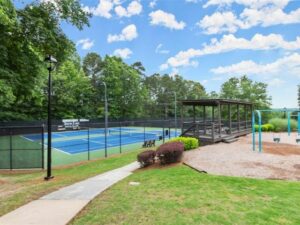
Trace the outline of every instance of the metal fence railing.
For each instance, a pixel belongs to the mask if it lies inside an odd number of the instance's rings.
[[[33,126],[31,127],[0,127],[0,169],[19,169],[40,168],[44,168],[44,126]],[[29,139],[33,134],[35,138],[35,141]]]
[[[52,135],[52,166],[64,165],[108,156],[142,148],[143,147],[153,147],[158,145],[173,137],[180,135],[180,130],[175,127],[175,122],[171,120],[157,120],[137,121],[129,120],[131,121],[113,122],[109,122],[107,130],[105,130],[105,123],[83,123],[81,126],[65,128],[54,124]],[[16,126],[14,127],[0,127],[0,169],[16,169],[39,168],[43,168],[46,161],[47,154],[44,154],[47,149],[47,143],[48,135],[46,126]]]

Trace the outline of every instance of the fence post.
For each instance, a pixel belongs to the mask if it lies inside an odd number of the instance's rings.
[[[168,132],[169,140],[171,137],[171,120],[169,120],[169,125],[168,130],[169,134]]]
[[[89,127],[87,128],[88,142],[88,162],[90,159],[90,134]]]
[[[108,130],[108,126],[106,122],[105,125],[105,158],[109,157],[108,156],[107,147],[107,140]]]
[[[163,143],[165,143],[165,128],[163,123],[163,136],[162,134],[163,139]]]
[[[12,170],[13,159],[11,158],[13,157],[12,150],[12,130],[11,128],[9,133],[10,135],[10,170]]]
[[[45,169],[44,164],[45,159],[44,158],[44,132],[45,134],[44,123],[42,126],[42,168]]]
[[[143,123],[144,131],[144,143],[146,140],[146,132],[145,123]]]
[[[122,137],[122,122],[120,122],[119,125],[119,143],[120,155],[122,152],[122,139],[121,141]]]

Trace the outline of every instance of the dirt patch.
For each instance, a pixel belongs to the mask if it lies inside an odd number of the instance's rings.
[[[0,178],[0,185],[3,185],[7,182],[5,180],[1,180]]]
[[[285,144],[267,143],[263,143],[263,150],[265,153],[281,155],[300,155],[300,144],[298,147],[297,145]]]
[[[290,143],[284,143],[278,144],[270,142],[263,142],[263,152],[254,151],[252,150],[251,135],[239,138],[239,141],[230,144],[220,143],[201,147],[196,150],[184,152],[184,163],[193,168],[199,171],[205,171],[210,174],[232,176],[246,177],[266,179],[300,180],[300,146],[292,143],[288,136],[285,141]]]
[[[295,163],[294,168],[300,170],[300,164],[296,164]]]

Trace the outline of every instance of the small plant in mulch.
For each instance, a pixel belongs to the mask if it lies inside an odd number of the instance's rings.
[[[156,154],[157,157],[162,165],[178,162],[181,160],[183,154],[184,148],[184,144],[180,142],[170,142],[162,145],[157,149]]]
[[[137,159],[141,166],[142,167],[146,167],[155,163],[155,159],[156,153],[154,150],[146,150],[148,151],[144,151],[138,154]]]

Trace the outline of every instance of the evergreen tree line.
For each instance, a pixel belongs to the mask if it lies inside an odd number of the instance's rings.
[[[104,90],[103,81],[107,86],[109,109],[109,118],[123,120],[137,118],[170,118],[174,116],[174,107],[175,91],[178,99],[218,98],[241,99],[254,102],[258,108],[265,108],[270,106],[271,99],[267,94],[267,85],[260,82],[255,82],[244,76],[237,78],[231,78],[223,84],[219,93],[214,92],[208,93],[199,82],[188,80],[179,75],[172,76],[159,74],[147,75],[142,62],[136,62],[131,65],[124,62],[121,58],[106,55],[102,57],[97,53],[89,53],[82,59],[78,56],[74,43],[65,35],[60,26],[61,21],[69,22],[80,30],[85,26],[89,26],[89,14],[83,11],[78,0],[40,1],[30,3],[21,9],[17,9],[10,0],[2,0],[0,6],[0,121],[25,120],[39,120],[47,118],[47,81],[48,77],[47,66],[43,58],[50,53],[58,60],[53,76],[53,91],[52,95],[53,115],[55,119],[77,118],[98,119],[103,118],[104,112]]]

